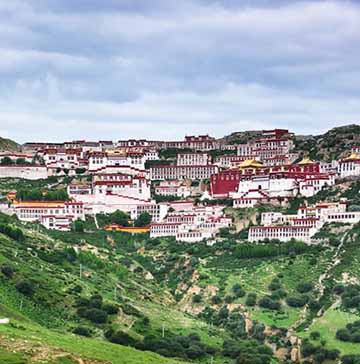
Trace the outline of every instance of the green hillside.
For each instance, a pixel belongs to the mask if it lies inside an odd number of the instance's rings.
[[[304,357],[316,363],[330,363],[329,358],[357,354],[359,349],[357,342],[339,340],[336,332],[359,319],[360,275],[360,225],[327,224],[317,235],[318,245],[308,246],[301,242],[250,244],[244,240],[244,231],[223,231],[221,240],[209,247],[206,243],[180,244],[169,238],[151,239],[146,235],[131,235],[97,230],[93,219],[86,220],[84,232],[67,232],[49,231],[37,224],[21,223],[15,218],[0,214],[0,317],[10,317],[10,324],[0,324],[0,363],[39,363],[72,364],[81,362],[92,363],[170,363],[174,362],[255,364],[284,363],[301,349]],[[311,203],[322,200],[337,200],[342,197],[348,197],[350,209],[356,210],[359,205],[359,181],[353,181],[338,185],[311,199]],[[239,223],[258,219],[261,212],[272,207],[261,205],[258,209],[228,210]],[[0,183],[0,192],[22,185],[24,181],[5,180]],[[45,186],[51,181],[36,181],[35,186]],[[289,209],[302,202],[295,200]],[[62,188],[61,180],[56,186]]]

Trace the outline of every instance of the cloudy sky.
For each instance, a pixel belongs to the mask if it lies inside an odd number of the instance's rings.
[[[20,142],[40,140],[101,139],[120,139],[134,137],[177,139],[187,134],[209,133],[219,137],[233,131],[279,127],[286,127],[298,133],[322,132],[333,126],[360,122],[360,1],[199,0],[0,0],[0,136],[12,138]]]

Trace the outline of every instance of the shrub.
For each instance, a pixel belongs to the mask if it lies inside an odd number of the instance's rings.
[[[318,340],[320,337],[320,333],[318,331],[314,331],[310,333],[310,338],[313,340]]]
[[[305,293],[310,292],[313,288],[313,284],[310,282],[300,282],[297,286],[296,288],[299,293]]]
[[[73,333],[78,335],[81,336],[89,337],[91,336],[91,332],[88,328],[80,326],[78,327],[76,327],[73,331]]]
[[[232,290],[234,294],[234,296],[238,298],[243,297],[244,297],[246,293],[243,288],[242,288],[240,284],[234,284],[232,288]]]
[[[285,298],[287,296],[287,292],[282,288],[281,288],[277,290],[276,290],[271,293],[271,298],[274,300],[279,300]]]
[[[340,295],[345,291],[345,286],[342,284],[338,284],[334,286],[333,291],[335,294]]]
[[[119,312],[119,308],[115,305],[111,304],[104,304],[102,308],[105,312],[110,315],[114,315],[118,313]]]
[[[110,342],[122,345],[129,346],[136,346],[134,345],[138,342],[136,340],[126,333],[122,331],[118,331],[113,333],[108,337],[108,339]]]
[[[197,294],[196,294],[192,296],[192,302],[195,303],[199,303],[203,300],[202,299],[201,295]]]
[[[257,297],[256,293],[252,292],[251,292],[249,293],[248,293],[245,303],[248,306],[255,306],[256,304]]]
[[[22,241],[24,240],[24,236],[22,230],[16,227],[14,227],[10,225],[1,223],[0,226],[0,233],[2,233],[13,239],[17,241]]]
[[[304,306],[309,301],[309,297],[306,295],[300,295],[296,296],[291,296],[286,299],[287,304],[292,307],[300,308]]]
[[[84,221],[78,219],[74,222],[72,227],[74,232],[81,233],[85,232],[84,231],[85,224]]]
[[[90,298],[88,306],[94,308],[102,309],[103,301],[102,296],[98,295],[94,295]]]
[[[360,341],[360,321],[356,321],[353,323],[347,324],[345,328],[337,330],[336,334],[336,338],[339,340],[347,342],[359,343]]]
[[[273,291],[278,290],[281,288],[281,284],[278,278],[276,278],[272,280],[268,287],[269,289],[269,290]]]
[[[16,284],[16,288],[18,291],[26,296],[32,296],[34,293],[34,285],[32,282],[28,281],[20,281],[20,282]]]
[[[152,216],[147,212],[142,212],[135,221],[134,224],[137,227],[141,227],[146,226],[150,224],[152,220]]]
[[[94,323],[100,324],[105,323],[106,323],[107,319],[107,313],[103,310],[96,308],[93,308],[86,310],[85,314],[88,319]]]
[[[276,301],[274,301],[271,297],[267,296],[265,296],[259,300],[259,306],[265,308],[272,310],[278,310],[282,307],[281,306],[280,302]]]
[[[212,303],[215,304],[220,304],[222,301],[221,297],[218,295],[214,295],[211,299]]]
[[[12,266],[8,265],[3,265],[1,268],[1,270],[2,274],[8,278],[12,278],[15,272],[14,268]]]

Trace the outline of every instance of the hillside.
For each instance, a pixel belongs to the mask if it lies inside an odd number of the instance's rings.
[[[305,154],[309,154],[314,159],[330,161],[349,154],[352,147],[360,144],[360,125],[352,124],[353,125],[348,125],[331,129],[324,134],[315,136],[295,136],[295,150]]]
[[[237,363],[269,363],[272,354],[280,364],[290,357],[298,358],[300,347],[313,347],[313,352],[320,351],[320,341],[326,342],[322,350],[329,356],[335,348],[341,350],[340,355],[354,355],[358,353],[358,345],[336,339],[336,330],[357,319],[360,307],[340,296],[351,283],[356,288],[360,281],[359,226],[328,225],[318,234],[319,246],[308,246],[302,243],[283,243],[281,247],[274,243],[248,245],[240,233],[224,235],[223,240],[210,247],[201,242],[195,245],[177,243],[169,238],[151,240],[145,235],[134,236],[97,230],[92,219],[88,220],[84,233],[48,231],[37,224],[21,223],[14,218],[0,215],[0,295],[0,316],[10,318],[10,325],[0,325],[0,358],[11,358],[13,363],[41,363],[42,357],[50,358],[54,364],[97,363],[166,363],[170,361],[206,363],[214,356],[214,363],[231,362],[237,358]],[[346,196],[355,209],[358,204],[358,181],[335,187],[315,199],[330,200]],[[246,212],[254,219],[266,206]],[[244,212],[234,211],[240,221],[248,221]],[[299,341],[311,337],[310,341]]]
[[[320,135],[295,135],[294,140],[295,147],[294,151],[303,154],[310,155],[313,159],[330,161],[348,154],[352,146],[360,144],[360,124],[352,124],[330,129],[330,130],[325,133]],[[231,144],[244,144],[257,138],[261,135],[261,131],[246,131],[242,132],[235,132],[218,140]]]
[[[9,151],[19,151],[21,146],[14,141],[10,139],[2,138],[0,136],[0,152]]]

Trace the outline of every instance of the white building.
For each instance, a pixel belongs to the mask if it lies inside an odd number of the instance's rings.
[[[38,153],[42,157],[46,166],[47,166],[49,175],[55,174],[61,171],[67,170],[70,175],[75,174],[75,170],[81,167],[86,169],[86,165],[83,161],[83,158],[81,149],[71,149],[66,148],[62,149],[46,149]]]
[[[360,156],[353,152],[350,156],[339,161],[338,170],[339,176],[342,178],[358,176],[360,176]]]
[[[67,201],[15,201],[11,207],[19,219],[19,220],[27,222],[33,222],[38,221],[46,227],[51,229],[70,230],[70,223],[78,219],[85,220],[84,206],[81,202]]]
[[[282,241],[287,241],[294,239],[310,243],[312,238],[321,228],[326,223],[330,223],[334,222],[354,224],[360,222],[360,212],[346,212],[346,202],[342,201],[338,202],[321,203],[311,206],[300,206],[296,215],[285,215],[279,212],[267,212],[262,214],[261,219],[262,226],[249,227],[248,241],[261,241],[267,239],[274,239]]]
[[[167,204],[161,204],[152,203],[148,204],[143,204],[137,205],[131,210],[130,215],[133,220],[137,219],[141,214],[146,212],[150,214],[152,218],[152,222],[157,223],[158,223],[162,222],[165,218],[167,214],[169,208]]]
[[[190,184],[185,182],[186,181],[172,180],[167,180],[165,181],[160,181],[159,185],[155,186],[154,191],[155,189],[155,194],[161,196],[174,196],[178,197],[185,198],[191,195],[191,182]]]
[[[210,156],[206,153],[202,152],[195,152],[193,153],[178,153],[177,156],[177,165],[180,166],[205,166],[210,164],[211,160]]]
[[[112,194],[115,195],[129,197],[144,200],[149,200],[151,197],[150,184],[144,177],[138,176],[134,176],[127,174],[98,174],[93,176],[93,193],[96,195]]]
[[[144,170],[145,168],[146,157],[144,153],[140,153],[128,151],[120,150],[108,150],[105,152],[93,152],[89,154],[89,172],[97,172],[106,167],[121,167],[119,166],[128,167],[132,167],[140,170]]]
[[[28,165],[20,166],[16,165],[6,166],[0,166],[0,178],[18,178],[31,180],[46,179],[48,176],[48,171],[46,166],[34,165]]]
[[[278,240],[284,242],[289,241],[293,239],[302,241],[306,242],[310,242],[312,237],[317,231],[317,229],[305,226],[294,226],[287,225],[283,226],[253,226],[249,228],[248,241],[253,242],[262,241],[267,239],[272,240]]]
[[[150,231],[150,237],[154,238],[168,236],[174,236],[178,241],[191,242],[200,241],[204,239],[208,239],[216,235],[221,228],[226,228],[230,226],[232,222],[231,218],[226,218],[223,212],[224,206],[198,206],[200,207],[195,207],[191,210],[178,211],[169,213],[164,221],[160,223],[152,224]]]
[[[151,180],[181,180],[185,179],[196,180],[209,179],[211,175],[217,173],[218,167],[214,165],[187,166],[167,165],[155,165],[150,167],[150,176]]]
[[[241,194],[239,197],[235,197],[233,200],[233,207],[236,208],[247,208],[254,207],[256,204],[261,203],[269,203],[272,201],[277,201],[277,199],[275,198],[271,198],[266,192],[261,189],[257,189],[251,190],[251,189],[246,192]]]

